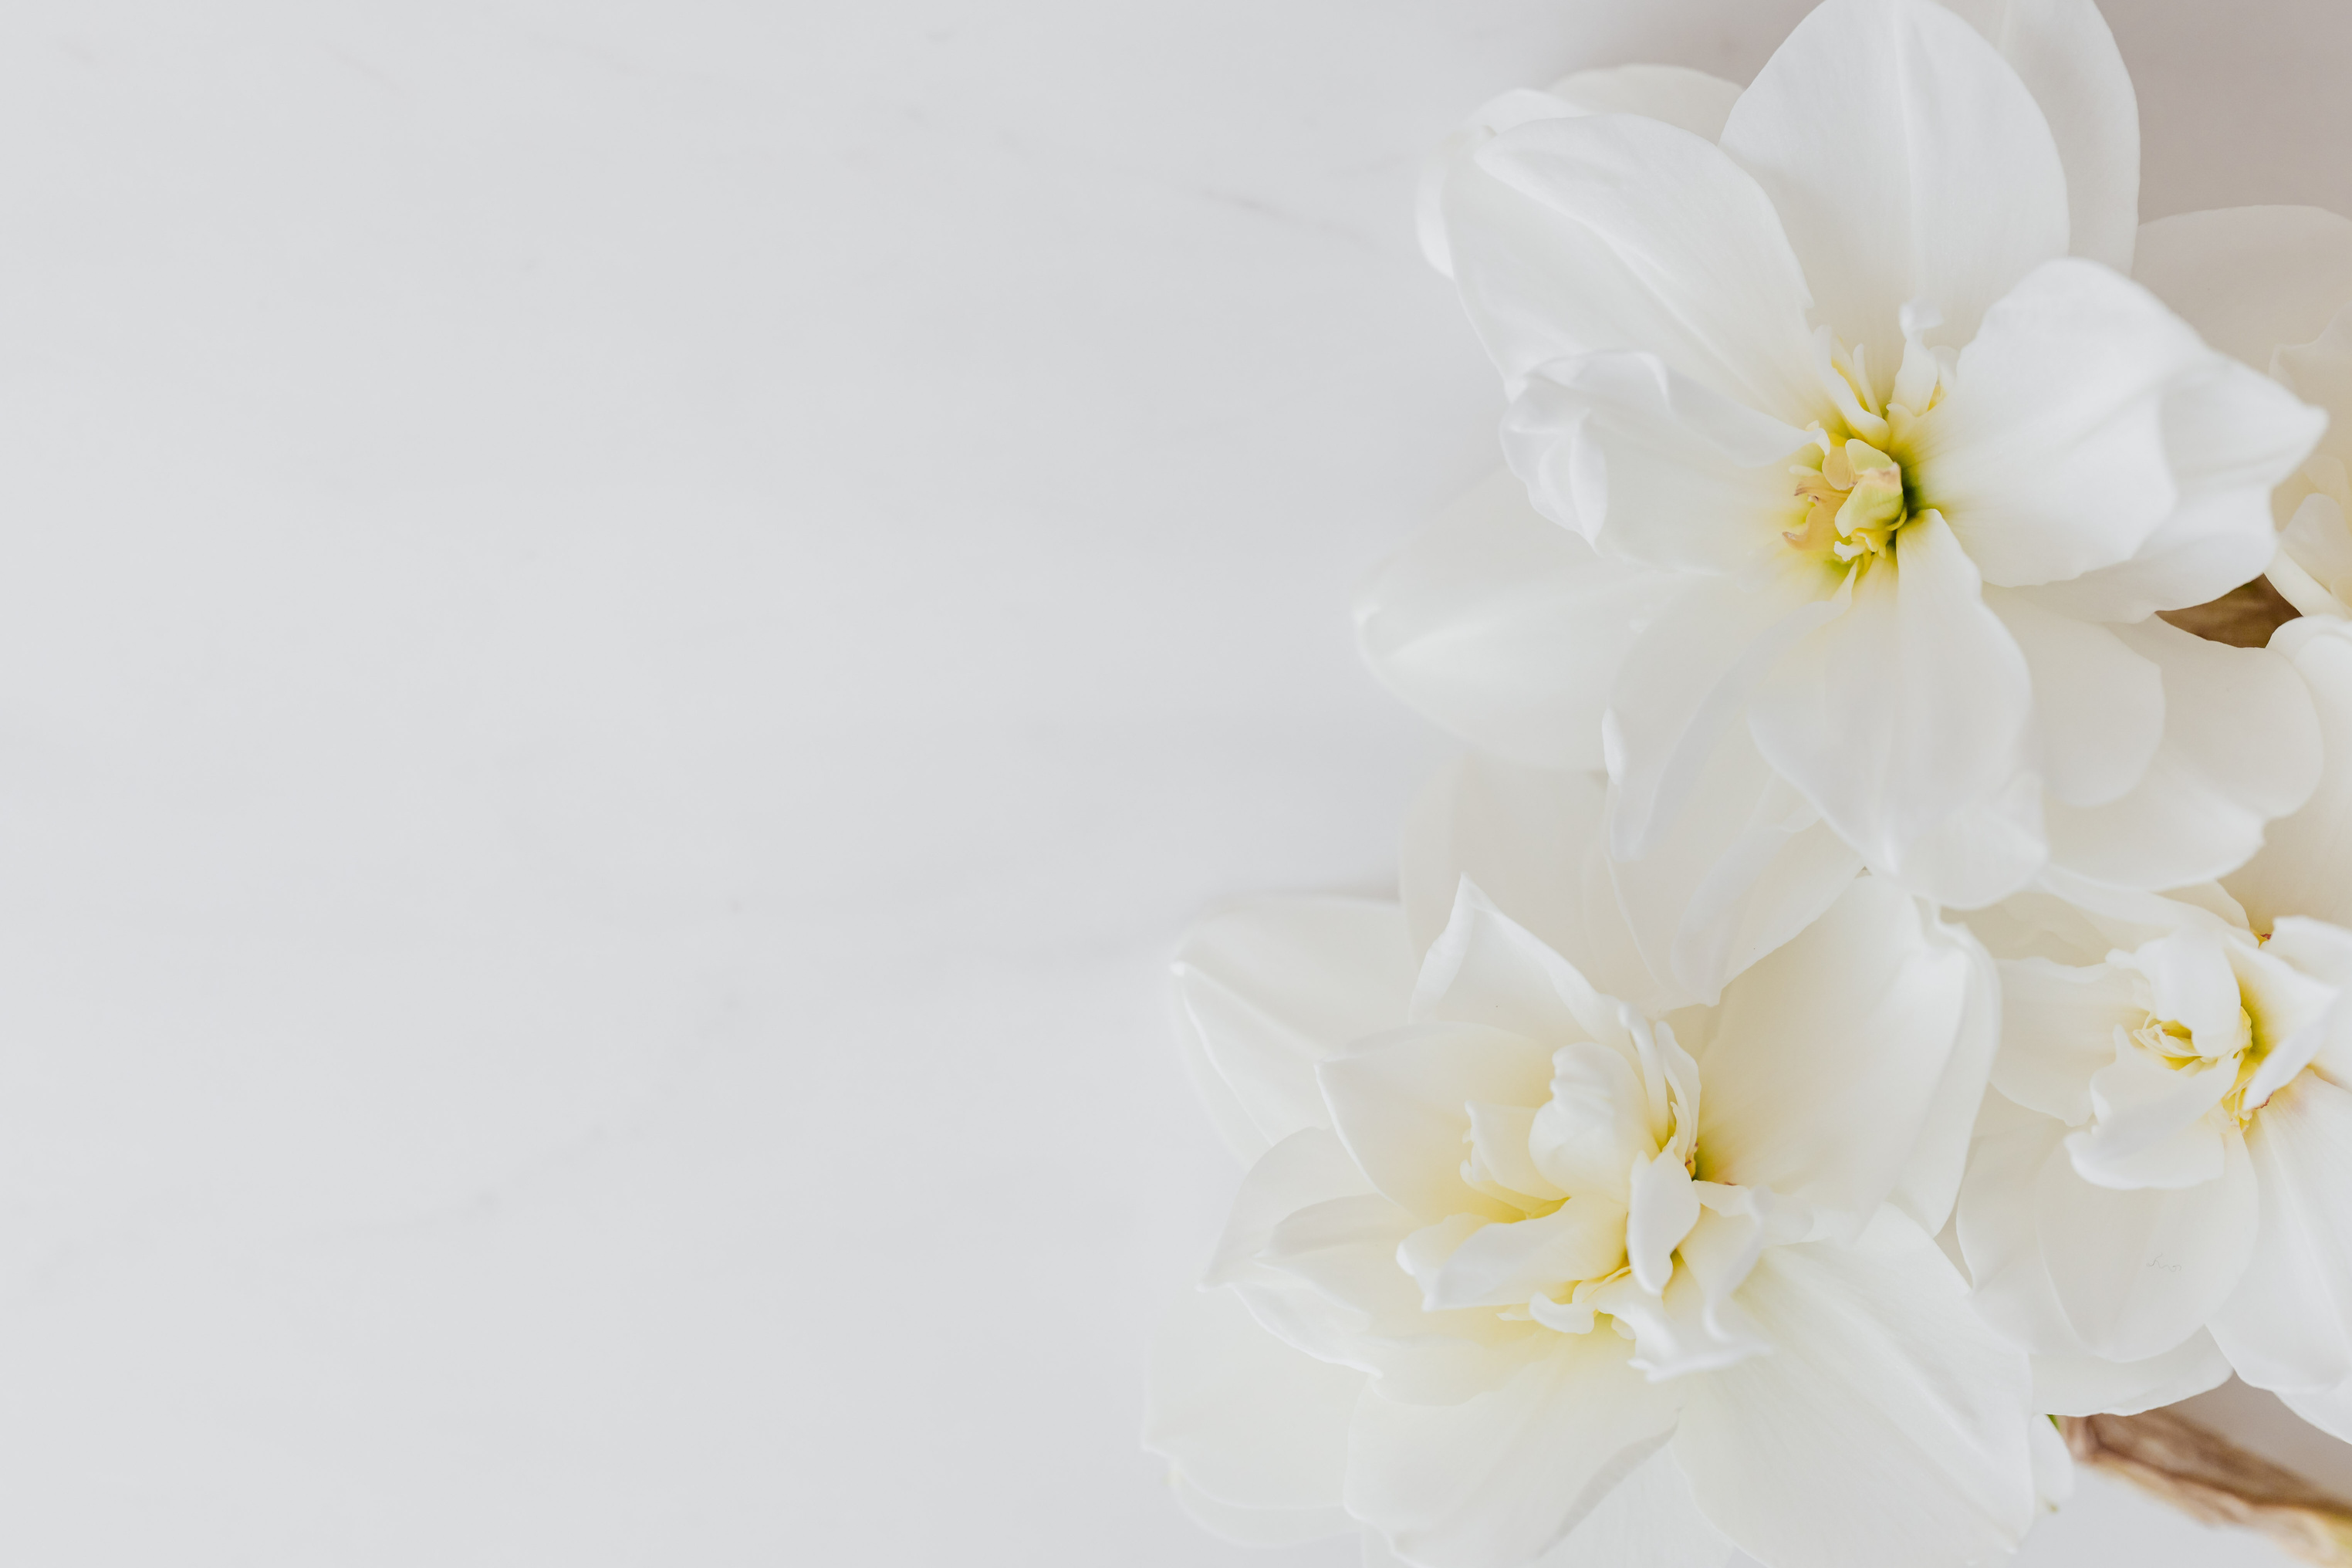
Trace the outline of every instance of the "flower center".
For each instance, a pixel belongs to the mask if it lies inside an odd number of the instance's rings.
[[[1792,493],[1802,510],[1781,534],[1790,546],[1842,573],[1895,563],[1897,537],[1906,523],[1933,512],[1918,497],[1905,458],[1913,430],[1943,397],[1953,368],[1949,352],[1928,348],[1922,336],[1940,320],[1935,312],[1914,306],[1903,310],[1906,353],[1891,386],[1882,392],[1872,378],[1861,348],[1847,350],[1823,328],[1817,335],[1818,372],[1835,413],[1811,426],[1811,443],[1798,453],[1790,468],[1796,480]]]
[[[2233,1083],[2220,1102],[2220,1108],[2242,1126],[2252,1119],[2260,1105],[2246,1103],[2247,1089],[2268,1050],[2249,1011],[2242,1004],[2238,1010],[2234,1038],[2219,1042],[2197,1039],[2189,1026],[2174,1020],[2161,1019],[2151,1014],[2138,1029],[2131,1031],[2131,1039],[2163,1066],[2176,1071],[2207,1066],[2216,1061],[2234,1062]]]
[[[1858,438],[1848,438],[1841,447],[1816,426],[1822,453],[1817,465],[1792,466],[1798,480],[1794,493],[1807,507],[1802,526],[1783,532],[1790,544],[1809,553],[1849,563],[1864,557],[1893,556],[1895,534],[1910,516],[1903,469],[1895,458]]]

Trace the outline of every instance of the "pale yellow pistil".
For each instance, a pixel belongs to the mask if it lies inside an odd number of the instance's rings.
[[[1840,447],[1822,437],[1823,454],[1818,470],[1808,464],[1791,468],[1798,478],[1794,496],[1809,503],[1803,527],[1784,531],[1784,538],[1799,550],[1848,563],[1863,556],[1891,555],[1895,535],[1908,517],[1902,468],[1894,458],[1859,439],[1850,438]]]

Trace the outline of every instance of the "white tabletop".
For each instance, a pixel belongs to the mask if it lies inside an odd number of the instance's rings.
[[[43,1565],[1106,1568],[1350,1563],[1347,1552],[1243,1553],[1195,1532],[1135,1444],[1143,1336],[1204,1252],[1235,1174],[1181,1078],[1158,991],[1163,957],[1194,915],[1261,890],[1386,888],[1402,804],[1445,749],[1359,671],[1346,618],[1355,578],[1495,459],[1495,381],[1411,236],[1412,160],[1482,97],[1580,65],[1664,58],[1745,78],[1802,7],[1781,0],[1033,3],[83,0],[0,12],[0,1562]],[[2137,0],[2109,7],[2142,90],[2149,215],[2260,199],[2352,205],[2352,14],[2332,5]],[[2028,1551],[2033,1564],[2269,1563],[2095,1480]]]

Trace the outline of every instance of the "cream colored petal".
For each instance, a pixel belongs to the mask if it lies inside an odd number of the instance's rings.
[[[1379,568],[1357,595],[1355,611],[1359,651],[1387,689],[1425,718],[1469,742],[1534,767],[1601,766],[1601,721],[1616,663],[1639,626],[1679,586],[1672,575],[1599,557],[1580,537],[1533,510],[1522,481],[1506,468],[1478,486]]]
[[[1365,1374],[1308,1357],[1265,1331],[1233,1290],[1219,1289],[1188,1293],[1173,1304],[1154,1342],[1148,1383],[1143,1447],[1170,1459],[1190,1484],[1209,1498],[1239,1509],[1295,1510],[1340,1509],[1349,1425]]]
[[[1768,1249],[1738,1298],[1775,1349],[1696,1380],[1672,1447],[1704,1512],[1727,1537],[1760,1561],[1820,1564],[1823,1568],[1955,1568],[2011,1551],[2032,1520],[2035,1496],[2026,1436],[2031,1394],[2028,1364],[1971,1311],[1964,1285],[1930,1237],[1894,1210],[1885,1209],[1856,1245],[1811,1244]]]
[[[1628,1363],[1628,1345],[1612,1333],[1600,1332],[1554,1336],[1554,1353],[1531,1363],[1504,1388],[1456,1406],[1403,1406],[1369,1392],[1359,1404],[1352,1427],[1346,1498],[1350,1511],[1382,1531],[1399,1556],[1423,1568],[1521,1568],[1561,1540],[1650,1454],[1675,1420],[1678,1394],[1646,1383]]]
[[[2001,1044],[1991,1072],[1993,1085],[2012,1100],[2076,1127],[2092,1115],[2091,1079],[2114,1061],[2116,1030],[2139,1027],[2147,1016],[2129,972],[2105,964],[2077,967],[2029,958],[2000,964],[2003,1016]]]
[[[1352,1038],[1402,1024],[1417,961],[1396,906],[1362,900],[1298,898],[1257,903],[1203,921],[1188,933],[1171,966],[1177,1032],[1195,1082],[1229,1143],[1245,1162],[1297,1130],[1328,1124],[1314,1077],[1314,1065]]]
[[[2053,864],[2090,880],[2125,888],[2161,889],[2227,876],[2263,843],[2267,824],[2304,805],[2318,780],[2321,748],[2309,695],[2281,658],[2266,650],[2237,648],[2204,640],[2157,620],[2115,628],[2118,637],[2164,670],[2167,708],[2165,737],[2142,782],[2115,802],[2084,809],[2050,801],[2045,812]]]
[[[1805,314],[1811,299],[1771,205],[1753,180],[1706,139],[1653,120],[1621,114],[1528,121],[1486,142],[1471,155],[1472,169],[1448,180],[1443,203],[1455,281],[1474,325],[1513,393],[1538,365],[1581,353],[1630,350],[1655,353],[1680,374],[1724,395],[1801,427],[1824,406]]]
[[[2210,210],[2156,219],[2140,228],[2132,275],[2190,323],[2210,344],[2259,370],[2268,371],[2276,346],[2311,342],[2352,299],[2352,220],[2320,208],[2274,205]]]
[[[2242,1140],[2232,1126],[2222,1137],[2223,1163],[2216,1179],[2190,1188],[2119,1191],[2084,1182],[2063,1152],[2045,1161],[2032,1189],[2036,1229],[2054,1292],[2081,1344],[2090,1352],[2118,1361],[2137,1361],[2169,1351],[2208,1322],[2241,1283],[2253,1245],[2258,1189]]]
[[[1897,317],[1906,303],[1924,300],[1943,312],[1940,341],[1958,346],[1974,338],[1981,314],[2037,264],[2067,252],[2069,219],[2066,174],[2046,120],[2015,69],[1966,22],[1923,0],[1830,0],[1800,23],[1743,94],[1722,132],[1723,149],[1769,193],[1819,305],[1815,316],[1846,342],[1863,345],[1879,377],[1891,377],[1904,350]]]
[[[1915,901],[1879,878],[1859,880],[1812,926],[1727,985],[1714,1035],[1703,1055],[1698,1175],[1723,1184],[1757,1186],[1864,1221],[1899,1180],[1940,1097],[1954,1094],[1973,1107],[1984,1083],[1952,1084],[1946,1074],[1959,1037],[1973,979],[1968,952],[1937,935]]]
[[[1550,1078],[1550,1055],[1523,1036],[1503,1029],[1460,1022],[1432,1022],[1370,1037],[1323,1063],[1318,1072],[1339,1135],[1378,1191],[1426,1221],[1461,1212],[1497,1220],[1513,1217],[1514,1211],[1470,1187],[1461,1177],[1473,1103],[1538,1105],[1547,1097]]]
[[[2093,0],[1942,0],[1997,48],[2017,72],[2045,116],[2061,160],[2067,187],[2071,253],[2130,272],[2137,219],[2139,138],[2135,89],[2114,38]]]

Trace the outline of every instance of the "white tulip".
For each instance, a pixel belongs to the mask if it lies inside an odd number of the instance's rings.
[[[1665,932],[1643,932],[1651,965],[1696,995],[1712,995],[1742,950],[1735,927],[1794,929],[1860,865],[1956,908],[1996,902],[2053,866],[2116,886],[2152,889],[2211,878],[2242,861],[2308,792],[2316,758],[2306,700],[2277,662],[2200,642],[2150,616],[2213,597],[2260,573],[2273,552],[2268,494],[2309,452],[2324,420],[2273,382],[2217,352],[2129,279],[2137,133],[2128,81],[2089,0],[1961,7],[1969,19],[1925,0],[1831,0],[1799,26],[1744,92],[1702,90],[1683,73],[1588,76],[1502,102],[1448,146],[1435,198],[1442,259],[1513,397],[1504,445],[1525,494],[1489,485],[1381,574],[1359,604],[1361,641],[1377,671],[1405,698],[1487,751],[1540,767],[1607,767],[1613,858],[1666,857],[1706,892]],[[2258,760],[2227,732],[2243,723],[2273,736]]]
[[[2017,899],[1972,922],[2002,960],[2003,1037],[1959,1208],[1958,1234],[1988,1318],[2036,1353],[2042,1406],[2068,1413],[2145,1407],[2217,1383],[2232,1369],[2337,1435],[2352,1440],[2352,622],[2304,618],[2284,626],[2272,641],[2310,685],[2321,719],[2326,758],[2319,790],[2303,811],[2272,825],[2268,847],[2219,884],[2164,897],[2123,898],[2082,885],[2072,905],[2040,892]]]
[[[1369,1561],[1444,1568],[1713,1568],[1735,1543],[1769,1564],[1962,1564],[2012,1548],[2035,1509],[2026,1360],[1977,1318],[1958,1272],[1931,1238],[1948,1207],[1992,1048],[1992,969],[1980,946],[1881,878],[1851,879],[1821,919],[1729,982],[1718,1005],[1652,1014],[1596,989],[1584,969],[1506,916],[1465,879],[1416,974],[1406,919],[1395,907],[1321,900],[1258,907],[1207,924],[1178,961],[1180,1012],[1202,1086],[1249,1169],[1201,1300],[1186,1303],[1162,1336],[1146,1441],[1173,1462],[1180,1496],[1211,1526],[1243,1541],[1282,1542],[1365,1527]],[[1599,903],[1550,921],[1593,954],[1592,971],[1640,975],[1606,892]],[[1445,870],[1451,852],[1425,845],[1408,882]]]

